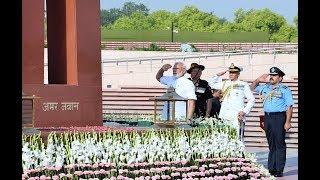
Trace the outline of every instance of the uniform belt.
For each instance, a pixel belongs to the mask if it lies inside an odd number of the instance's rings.
[[[282,112],[265,112],[265,115],[273,115],[287,113],[284,111]]]

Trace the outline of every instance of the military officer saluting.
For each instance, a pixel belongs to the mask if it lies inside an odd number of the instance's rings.
[[[272,67],[269,74],[264,74],[259,77],[252,83],[250,87],[252,91],[259,93],[263,101],[263,108],[265,113],[264,118],[264,128],[269,146],[268,165],[269,172],[276,177],[282,177],[285,165],[286,159],[286,151],[285,134],[291,127],[292,107],[294,103],[293,98],[291,91],[289,87],[282,84],[283,76],[286,74],[277,67]],[[269,83],[262,85],[258,83],[264,82],[269,75],[270,75]]]
[[[255,103],[255,98],[247,82],[238,79],[242,70],[242,68],[238,66],[235,66],[233,62],[228,69],[222,72],[213,75],[213,77],[209,80],[209,84],[212,89],[216,89],[221,90],[223,95],[222,100],[221,107],[219,115],[219,118],[231,120],[235,128],[239,129],[239,134],[242,142],[244,143],[244,128],[246,116],[249,114]],[[229,79],[222,81],[219,77],[225,74],[227,72],[229,72]],[[245,106],[245,97],[248,101]]]

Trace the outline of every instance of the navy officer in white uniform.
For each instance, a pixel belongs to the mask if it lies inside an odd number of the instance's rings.
[[[236,66],[232,63],[227,70],[213,75],[213,77],[209,80],[209,84],[212,89],[216,89],[221,90],[223,95],[222,100],[221,107],[219,115],[219,118],[224,119],[231,120],[232,126],[238,129],[240,138],[243,144],[244,142],[244,128],[246,117],[249,114],[255,103],[255,98],[247,82],[238,79],[242,70],[242,67]],[[229,79],[223,81],[219,77],[225,74],[227,72],[229,72]],[[245,106],[245,97],[248,101]]]

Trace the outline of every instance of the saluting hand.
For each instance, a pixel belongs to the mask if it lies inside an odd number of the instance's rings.
[[[225,74],[228,70],[227,70],[217,73],[217,76],[221,76]]]
[[[262,74],[262,75],[258,77],[259,82],[263,82],[266,81],[266,80],[269,75],[270,74]]]
[[[166,71],[172,67],[172,65],[168,64],[166,64],[162,66],[163,71]]]

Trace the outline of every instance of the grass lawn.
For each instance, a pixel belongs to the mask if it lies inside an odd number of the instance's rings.
[[[223,33],[197,32],[184,31],[180,31],[173,34],[173,42],[222,42],[220,43],[227,42],[251,42],[264,43],[268,42],[269,33],[265,32],[245,32]],[[101,29],[101,41],[128,42],[171,42],[171,30],[111,30]]]

